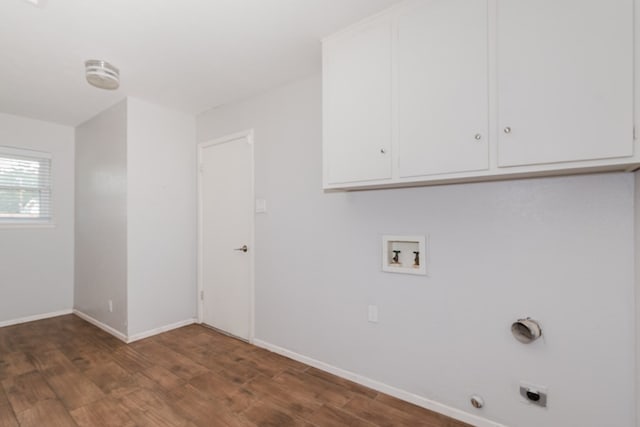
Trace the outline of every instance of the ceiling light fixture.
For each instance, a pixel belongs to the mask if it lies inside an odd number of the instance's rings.
[[[43,8],[45,6],[46,0],[25,0],[26,2],[31,4],[37,7]]]
[[[119,71],[116,67],[105,61],[101,60],[87,60],[85,63],[87,82],[94,86],[102,89],[113,90],[117,89],[119,86]]]

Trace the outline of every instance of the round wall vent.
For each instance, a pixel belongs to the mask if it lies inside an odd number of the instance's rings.
[[[114,90],[119,87],[119,70],[108,62],[101,60],[88,60],[85,62],[86,72],[86,78],[89,84],[102,89]]]
[[[513,335],[519,342],[527,344],[532,342],[541,337],[542,333],[542,329],[537,321],[536,321],[528,317],[527,318],[519,319],[511,325],[511,331]]]

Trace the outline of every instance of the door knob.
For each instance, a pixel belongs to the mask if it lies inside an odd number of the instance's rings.
[[[239,248],[236,248],[233,250],[237,251],[241,251],[246,253],[248,250],[248,249],[247,245],[243,245],[243,246]]]

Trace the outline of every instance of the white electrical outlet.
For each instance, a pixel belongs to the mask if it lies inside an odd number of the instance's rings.
[[[108,311],[112,313],[113,311],[113,302],[112,300],[108,300]]]
[[[376,305],[369,305],[368,308],[368,321],[374,323],[378,323],[378,306]]]

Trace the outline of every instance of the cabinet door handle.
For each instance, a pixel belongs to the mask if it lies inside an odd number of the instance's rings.
[[[383,148],[381,148],[380,151],[381,154],[385,154],[386,152],[387,151]]]
[[[475,134],[474,139],[478,141],[482,139],[482,135],[480,133],[476,133],[478,134]]]
[[[510,134],[512,131],[513,130],[509,127],[505,127],[504,129],[504,133],[506,134]]]

